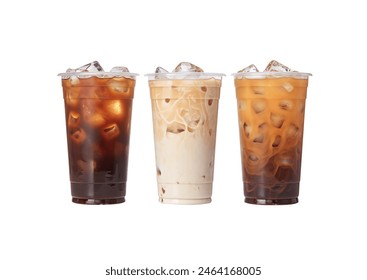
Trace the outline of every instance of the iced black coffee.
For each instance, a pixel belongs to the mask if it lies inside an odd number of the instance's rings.
[[[76,69],[70,69],[65,73],[61,74],[65,107],[68,150],[72,199],[74,203],[88,204],[110,204],[121,203],[125,201],[128,161],[132,105],[136,75],[128,72],[127,67],[115,67],[109,72],[104,71],[98,62],[93,62]]]

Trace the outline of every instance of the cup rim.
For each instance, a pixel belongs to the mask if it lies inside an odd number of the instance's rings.
[[[223,73],[205,72],[170,72],[166,73],[148,73],[143,76],[152,77],[156,77],[165,78],[163,77],[171,78],[177,77],[184,78],[182,77],[193,78],[198,79],[202,77],[220,77],[227,76]]]
[[[233,78],[246,77],[252,78],[256,78],[275,77],[273,78],[282,77],[294,77],[307,78],[313,75],[311,73],[303,72],[290,71],[288,72],[242,72],[232,73],[231,75],[235,77]]]
[[[120,77],[135,77],[140,75],[136,73],[126,72],[109,72],[101,71],[99,72],[66,72],[60,73],[56,76],[67,77],[75,76],[78,77],[88,77],[90,76],[103,78]]]

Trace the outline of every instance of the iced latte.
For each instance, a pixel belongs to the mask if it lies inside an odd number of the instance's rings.
[[[109,72],[104,72],[98,62],[93,62],[76,69],[70,69],[65,73],[61,73],[65,107],[69,165],[72,199],[74,203],[89,204],[110,204],[121,203],[125,201],[130,133],[130,124],[135,81],[135,74],[129,73],[126,67],[115,67]]]
[[[173,72],[169,72],[159,67],[155,74],[148,74],[151,98],[153,120],[158,188],[159,199],[162,203],[185,204],[202,204],[211,202],[214,167],[218,104],[220,92],[222,74],[205,73],[198,67],[189,63],[180,63]]]
[[[256,67],[252,65],[235,74],[235,82],[238,105],[238,115],[240,136],[245,202],[255,204],[292,204],[298,202],[299,188],[301,169],[302,145],[305,109],[305,103],[309,74],[292,71],[287,67],[275,61],[271,61],[264,72],[258,72]]]

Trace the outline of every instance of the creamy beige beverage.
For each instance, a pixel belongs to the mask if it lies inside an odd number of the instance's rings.
[[[213,74],[196,71],[201,69],[188,63],[181,63],[176,69],[184,68],[188,70],[169,73],[158,68],[159,73],[148,75],[150,78],[149,82],[151,97],[155,145],[157,175],[159,199],[163,203],[186,204],[199,204],[211,202],[214,166],[218,104],[219,100],[222,74]]]
[[[305,104],[309,74],[292,71],[287,67],[275,61],[271,61],[264,72],[258,72],[256,67],[252,65],[235,74],[235,82],[238,105],[238,114],[242,161],[245,201],[254,204],[290,204],[298,202],[300,176],[301,172],[301,165]]]

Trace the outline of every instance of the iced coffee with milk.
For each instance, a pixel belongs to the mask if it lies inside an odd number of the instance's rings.
[[[121,203],[125,201],[127,175],[131,117],[136,73],[130,73],[126,67],[115,67],[106,73],[98,62],[95,61],[75,69],[70,69],[61,74],[65,107],[66,125],[72,200],[73,202],[83,204],[110,204]]]
[[[295,71],[276,61],[271,61],[263,72],[259,72],[255,65],[251,65],[234,74],[238,108],[238,116],[240,137],[243,179],[245,202],[255,204],[292,204],[298,202],[301,165],[305,104],[309,74]]]
[[[157,68],[155,73],[148,74],[152,108],[158,189],[159,201],[163,203],[180,204],[201,204],[211,202],[213,179],[217,123],[218,105],[219,100],[222,74],[205,72],[199,67],[187,62],[181,62],[171,73],[161,67]]]

